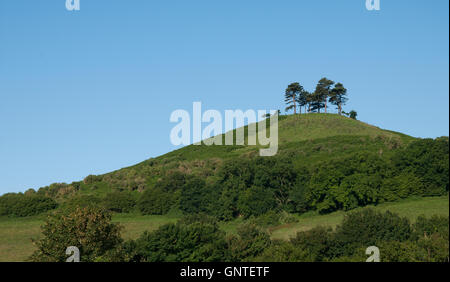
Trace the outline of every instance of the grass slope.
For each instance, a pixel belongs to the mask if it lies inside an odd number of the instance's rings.
[[[296,156],[298,164],[312,163],[336,157],[345,157],[361,150],[375,152],[382,154],[388,154],[395,149],[403,146],[416,139],[403,134],[381,129],[363,122],[334,114],[303,114],[295,116],[279,116],[279,147],[278,154],[292,154]],[[117,187],[133,190],[142,190],[152,186],[166,171],[175,170],[188,174],[192,173],[207,178],[213,176],[218,167],[220,167],[224,160],[243,157],[248,158],[258,155],[259,146],[222,146],[190,145],[155,158],[149,159],[138,164],[111,172],[101,176],[103,181],[97,182],[94,190],[91,185],[81,184],[81,194],[101,196]],[[245,130],[247,137],[247,126]]]

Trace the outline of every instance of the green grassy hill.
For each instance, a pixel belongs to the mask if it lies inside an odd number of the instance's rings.
[[[295,154],[297,158],[296,164],[309,164],[319,161],[336,157],[341,158],[361,150],[388,154],[393,150],[404,146],[416,139],[410,136],[376,127],[363,122],[334,114],[305,114],[294,116],[279,116],[279,147],[278,154]],[[138,164],[99,176],[85,179],[80,185],[82,194],[91,195],[101,195],[118,187],[122,189],[137,190],[141,191],[157,182],[160,177],[167,171],[177,170],[183,173],[191,173],[209,177],[213,176],[224,160],[236,158],[250,158],[258,155],[259,146],[222,146],[190,145],[158,157],[146,160]],[[96,183],[94,188],[91,181]]]

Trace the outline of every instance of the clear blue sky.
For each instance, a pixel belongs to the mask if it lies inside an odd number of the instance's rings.
[[[131,165],[175,149],[168,138],[173,125],[169,121],[170,112],[178,108],[190,110],[194,101],[201,101],[204,108],[221,110],[230,109],[283,109],[283,92],[288,83],[298,81],[311,91],[322,76],[342,83],[348,88],[350,100],[345,110],[357,109],[359,119],[374,125],[420,137],[436,137],[449,134],[449,0],[381,0],[381,11],[366,11],[365,0],[288,0],[219,0],[139,1],[81,0],[81,11],[71,13],[65,9],[65,0],[32,1],[28,0],[1,0],[0,5],[0,193],[37,188],[56,182],[70,182],[80,180],[90,174],[100,174]]]

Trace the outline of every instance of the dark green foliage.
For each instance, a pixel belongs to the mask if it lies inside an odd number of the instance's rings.
[[[296,246],[289,242],[281,241],[273,241],[269,247],[265,248],[263,252],[252,260],[256,262],[304,262],[307,255],[304,250]]]
[[[41,227],[43,238],[35,242],[37,249],[29,259],[35,261],[64,262],[67,257],[65,252],[68,246],[76,246],[80,251],[80,260],[84,262],[103,260],[108,260],[107,255],[122,243],[120,235],[120,226],[111,223],[111,215],[104,210],[98,208],[89,207],[85,208],[77,208],[74,210],[65,210],[59,211],[48,217],[43,227]]]
[[[399,217],[399,216],[388,211],[385,213],[381,213],[369,208],[367,208],[357,212],[352,212],[346,215],[341,225],[337,226],[335,235],[336,247],[334,250],[334,255],[348,255],[353,253],[357,247],[364,246],[371,246],[380,241],[397,241],[401,242],[409,239],[411,235],[411,227],[408,219]]]
[[[186,182],[185,186],[182,188],[180,196],[180,208],[183,212],[187,214],[191,213],[208,212],[210,211],[212,201],[214,200],[215,191],[214,187],[207,186],[204,180],[198,177],[190,177]]]
[[[293,109],[295,115],[297,112],[297,106],[299,106],[297,103],[299,95],[304,91],[303,86],[296,82],[290,84],[285,91],[285,103],[289,106],[284,110],[287,111]]]
[[[212,222],[210,218],[198,220],[191,218],[179,221],[177,224],[169,224],[161,226],[159,229],[151,233],[145,232],[136,242],[134,261],[149,262],[169,262],[173,261],[184,262],[200,262],[223,261],[228,261],[230,257],[228,250],[224,232],[219,230],[216,222]]]
[[[427,237],[432,236],[436,234],[441,234],[444,238],[448,239],[449,233],[449,217],[437,216],[432,216],[431,218],[427,218],[423,216],[419,216],[413,226],[414,231],[413,235],[416,239],[422,237]]]
[[[233,261],[246,261],[251,260],[256,257],[260,255],[266,248],[270,247],[271,243],[270,236],[266,232],[262,230],[257,226],[253,224],[244,224],[239,226],[237,230],[237,236],[232,236],[228,239],[229,243],[229,247],[232,255]]]
[[[321,108],[325,108],[325,112],[327,112],[327,107],[328,97],[330,97],[331,93],[331,88],[334,84],[334,82],[324,77],[324,78],[320,79],[313,94],[312,99],[311,107],[311,111],[316,111],[320,113]]]
[[[272,226],[276,226],[280,224],[282,219],[280,214],[275,211],[271,210],[266,213],[259,216],[255,217],[252,216],[249,220],[249,222],[258,226],[265,228]]]
[[[174,195],[164,191],[160,188],[154,187],[156,188],[149,188],[144,191],[138,201],[137,206],[140,212],[144,215],[159,215],[166,214],[171,208],[174,203]]]
[[[275,208],[276,204],[273,192],[268,188],[263,188],[259,186],[253,186],[241,193],[239,197],[238,204],[238,208],[241,213],[247,218],[251,215],[259,216]]]
[[[62,206],[63,209],[72,210],[79,208],[94,207],[98,207],[102,200],[100,197],[91,195],[77,195],[70,198],[63,203]]]
[[[163,177],[152,187],[145,190],[142,194],[138,202],[138,208],[143,215],[153,214],[158,215],[165,214],[173,207],[178,204],[180,197],[181,191],[186,185],[186,175],[178,172],[170,172]]]
[[[103,201],[104,206],[107,210],[120,213],[125,213],[129,212],[133,210],[136,204],[136,202],[135,198],[131,193],[127,191],[122,191],[124,192],[116,192],[108,193]]]
[[[89,175],[82,181],[86,184],[93,184],[93,183],[102,181],[102,176],[98,175]]]
[[[331,91],[329,100],[332,104],[337,106],[338,110],[338,114],[341,115],[342,113],[342,106],[347,102],[348,98],[346,97],[347,95],[347,90],[343,85],[342,83],[337,83]]]
[[[449,141],[448,137],[443,138],[431,139],[423,139],[413,142],[405,149],[397,152],[393,157],[392,161],[394,168],[398,174],[410,173],[415,175],[422,184],[422,191],[421,195],[427,196],[438,195],[443,195],[443,193],[448,192],[449,186]]]
[[[333,244],[332,230],[327,228],[321,227],[317,227],[307,231],[297,233],[296,237],[290,239],[290,241],[296,249],[302,250],[302,254],[301,261],[325,261],[330,258],[330,250]]]
[[[21,217],[36,215],[56,208],[58,206],[56,202],[52,199],[48,197],[34,193],[27,193],[27,195],[21,193],[17,194],[13,193],[9,193],[1,196],[0,199],[0,215],[14,216]]]
[[[393,201],[401,199],[413,195],[424,195],[425,188],[422,183],[420,178],[411,173],[403,172],[396,176],[389,178],[384,179],[381,189],[381,196],[384,201]]]

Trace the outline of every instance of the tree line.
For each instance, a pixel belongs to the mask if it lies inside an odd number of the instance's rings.
[[[80,259],[84,262],[318,262],[322,261],[363,262],[367,257],[365,253],[366,247],[375,245],[381,249],[381,262],[449,262],[449,216],[434,216],[430,218],[419,216],[413,224],[407,217],[402,217],[388,211],[384,213],[368,208],[352,212],[346,215],[340,224],[334,229],[319,226],[307,231],[301,231],[288,240],[272,240],[268,232],[256,224],[245,222],[237,227],[236,234],[223,232],[215,218],[203,214],[189,215],[182,218],[176,223],[166,224],[151,232],[144,231],[137,240],[124,240],[121,235],[122,226],[111,221],[111,214],[99,208],[88,207],[59,211],[50,215],[42,227],[42,238],[35,240],[36,250],[29,259],[30,261],[47,262],[63,262],[67,259],[66,250],[67,246],[77,246],[80,251]]]
[[[285,102],[287,106],[285,110],[287,112],[293,110],[296,115],[298,109],[300,115],[302,112],[302,107],[304,107],[304,112],[309,113],[316,112],[320,113],[322,108],[326,114],[328,110],[328,103],[336,106],[339,115],[343,114],[355,119],[357,114],[354,110],[348,113],[342,110],[348,100],[347,91],[343,84],[339,82],[337,83],[325,77],[320,79],[316,86],[315,90],[312,92],[307,91],[303,86],[296,82],[289,84],[285,91]]]

